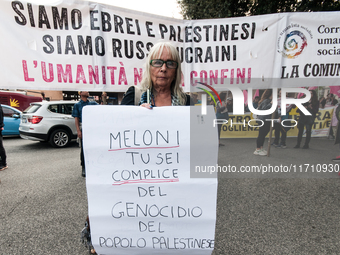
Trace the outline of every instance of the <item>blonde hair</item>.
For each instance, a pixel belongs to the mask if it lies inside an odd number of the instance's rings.
[[[146,65],[143,73],[143,77],[141,83],[141,88],[143,92],[148,90],[153,91],[153,85],[151,80],[150,61],[153,59],[159,59],[163,52],[165,48],[169,51],[173,61],[177,61],[178,65],[176,72],[176,76],[174,80],[171,85],[171,93],[179,99],[180,105],[186,105],[186,96],[181,87],[182,78],[181,63],[180,57],[177,50],[171,43],[167,42],[159,42],[154,45],[151,49],[148,56]]]

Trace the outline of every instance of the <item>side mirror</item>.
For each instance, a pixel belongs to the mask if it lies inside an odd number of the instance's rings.
[[[20,115],[18,114],[13,114],[12,117],[14,118],[18,118],[16,119],[20,118]]]

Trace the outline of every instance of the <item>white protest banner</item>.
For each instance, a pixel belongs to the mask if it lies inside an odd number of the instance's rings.
[[[205,164],[216,166],[218,143],[216,128],[211,125],[214,115],[213,107],[209,108],[208,115],[201,116],[193,122],[190,117],[199,114],[201,107],[187,107],[183,106],[155,108],[151,110],[142,107],[126,106],[88,106],[83,109],[83,129],[87,188],[92,242],[98,254],[132,254],[136,255],[141,254],[211,254],[214,247],[216,212],[217,178],[190,178],[190,168],[195,158],[203,158]]]
[[[142,70],[146,55],[153,44],[160,39],[157,28],[163,21],[176,27],[181,24],[181,20],[169,19],[127,10],[84,1],[60,1],[56,4],[39,5],[24,1],[14,1],[0,0],[1,21],[0,30],[5,39],[0,42],[2,58],[0,69],[3,78],[1,87],[67,90],[112,91],[125,91],[129,85],[136,85],[141,81]]]
[[[340,72],[340,64],[339,60],[340,52],[340,41],[339,37],[340,33],[340,29],[337,21],[340,16],[340,12],[316,12],[311,15],[307,15],[310,13],[291,13],[286,16],[279,15],[280,19],[276,26],[277,31],[276,38],[276,53],[272,55],[275,57],[273,78],[279,78],[278,87],[329,86],[333,86],[339,84]]]
[[[55,4],[43,4],[39,5],[24,1],[0,0],[0,30],[4,39],[0,41],[0,51],[2,58],[0,66],[2,88],[105,91],[126,91],[128,86],[138,85],[141,80],[146,57],[152,45],[159,41],[170,41],[178,48],[182,61],[184,83],[186,92],[196,85],[197,80],[216,87],[223,91],[231,85],[236,85],[242,89],[253,88],[319,86],[340,85],[340,64],[337,58],[340,54],[339,41],[340,30],[338,24],[340,12],[288,13],[221,19],[197,20],[185,20],[173,19],[85,1],[59,1]]]

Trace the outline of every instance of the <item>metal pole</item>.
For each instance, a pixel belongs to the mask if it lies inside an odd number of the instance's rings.
[[[270,127],[269,136],[268,144],[267,153],[267,157],[271,156],[270,155],[270,151],[272,138],[273,125],[273,122],[272,122]],[[275,110],[272,114],[271,119],[274,119],[275,115]]]

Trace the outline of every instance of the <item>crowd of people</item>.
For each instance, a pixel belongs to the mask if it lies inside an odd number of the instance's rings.
[[[141,89],[137,87],[132,86],[127,90],[120,105],[139,105],[151,109],[156,106],[185,105],[190,105],[201,104],[198,93],[185,94],[179,84],[181,80],[176,78],[180,76],[180,71],[179,59],[176,59],[176,52],[171,52],[171,44],[165,45],[156,45],[153,49],[157,52],[163,52],[154,60],[150,59],[150,66],[146,68],[144,78],[141,83]],[[262,156],[267,155],[267,151],[263,147],[264,141],[270,130],[271,125],[271,121],[263,121],[273,117],[278,120],[273,123],[274,139],[271,145],[277,148],[287,148],[286,144],[287,132],[293,127],[293,123],[288,119],[291,119],[290,112],[295,106],[293,105],[286,105],[286,115],[282,115],[281,104],[281,92],[279,89],[277,101],[277,108],[274,115],[260,115],[256,117],[263,122],[258,121],[259,129],[258,136],[256,140],[256,149],[253,154]],[[327,97],[317,98],[317,94],[315,90],[310,90],[311,96],[310,100],[302,105],[309,111],[310,115],[305,115],[300,109],[296,110],[299,115],[297,124],[298,132],[296,144],[293,148],[308,149],[311,138],[312,130],[316,116],[320,108],[322,109],[328,106],[334,106],[339,103],[334,94],[328,93]],[[233,98],[224,91],[219,94],[221,101],[216,100],[216,118],[229,120],[229,114],[233,112]],[[272,89],[266,89],[261,96],[255,96],[252,103],[254,109],[265,110],[272,108]],[[87,101],[88,92],[80,91],[81,99],[76,106],[72,115],[76,120],[76,125],[79,138],[81,142],[81,110],[83,106],[97,103]],[[338,119],[334,110],[332,118],[330,136],[336,139]],[[222,124],[218,124],[218,132],[219,146],[224,146],[220,139],[221,135]],[[84,161],[83,151],[81,149],[81,155],[82,175],[85,176]],[[340,156],[333,160],[340,163]],[[245,112],[249,112],[249,108],[245,104]],[[302,140],[304,133],[306,137],[302,146]],[[163,50],[170,46],[169,52]],[[164,59],[175,59],[175,61],[169,60],[165,61]],[[285,125],[280,124],[285,120]],[[174,80],[168,77],[176,77]],[[213,99],[209,102],[213,104]]]
[[[309,145],[311,140],[312,131],[315,121],[316,116],[320,109],[338,105],[338,101],[333,93],[328,93],[326,97],[318,98],[316,90],[310,90],[311,96],[308,102],[304,103],[303,105],[307,110],[309,114],[306,114],[294,105],[286,105],[286,114],[282,116],[281,101],[281,90],[278,90],[277,107],[272,117],[272,114],[256,116],[259,128],[258,135],[256,141],[256,149],[254,152],[255,155],[266,156],[267,152],[263,147],[264,142],[266,137],[270,131],[271,125],[271,121],[265,121],[265,119],[277,119],[273,123],[274,137],[274,141],[270,144],[276,148],[287,148],[286,142],[287,132],[295,126],[291,119],[290,111],[295,108],[299,116],[298,118],[297,125],[298,132],[296,144],[293,148],[298,149],[309,149]],[[229,120],[228,114],[233,113],[233,99],[225,92],[221,92],[220,96],[222,103],[217,102],[216,111],[216,118]],[[262,93],[262,97],[256,95],[253,99],[252,105],[254,109],[263,110],[271,109],[272,105],[272,89],[267,89]],[[340,113],[338,117],[336,109],[335,111],[334,109],[331,121],[331,128],[328,136],[336,140],[337,143],[340,143],[340,133],[338,133],[338,118],[340,118]],[[220,138],[222,124],[218,124],[218,129],[219,145],[224,146]],[[245,112],[250,112],[248,105],[244,105]],[[333,159],[334,162],[340,162],[340,154],[337,158]],[[209,104],[214,104],[214,100],[210,100]],[[302,146],[304,133],[306,137]],[[296,95],[294,96],[298,97],[301,95]],[[284,125],[282,125],[282,121],[284,121]]]
[[[182,77],[180,59],[176,49],[171,43],[158,43],[151,49],[143,75],[143,78],[139,87],[131,86],[124,95],[121,105],[138,105],[150,109],[161,106],[192,105],[201,103],[198,93],[185,93],[180,85]],[[273,123],[273,128],[275,136],[272,145],[277,148],[287,148],[286,144],[287,132],[293,127],[293,123],[288,120],[292,118],[289,114],[294,105],[286,105],[286,114],[282,116],[281,102],[280,104],[281,93],[279,90],[278,95],[278,105],[274,115],[257,115],[259,128],[254,154],[263,156],[267,155],[267,151],[263,148],[264,141],[271,128],[271,121],[264,121],[273,117],[278,120]],[[310,90],[311,96],[309,101],[303,104],[309,114],[306,114],[298,108],[297,112],[299,115],[297,125],[298,132],[296,144],[294,148],[308,149],[310,144],[313,125],[317,114],[320,108],[337,105],[338,101],[333,93],[328,93],[327,97],[321,97],[319,100],[315,90]],[[233,112],[233,97],[224,91],[219,94],[221,101],[217,100],[216,111],[216,118],[228,120],[229,114]],[[87,91],[80,91],[81,101],[76,104],[72,115],[75,119],[79,140],[82,141],[81,120],[82,107],[96,103],[90,102],[86,99],[89,95]],[[261,96],[255,96],[251,103],[254,109],[263,110],[271,109],[272,105],[272,89],[266,89]],[[336,137],[338,120],[336,115],[336,111],[334,111],[331,124],[332,128],[330,134],[334,138]],[[219,146],[225,146],[220,140],[222,124],[218,124],[218,132]],[[85,176],[84,161],[83,151],[81,149],[81,155],[82,175]],[[245,112],[250,112],[247,104],[244,107]],[[302,140],[304,133],[306,137],[302,146]],[[213,104],[216,100],[211,100],[209,103]],[[283,120],[287,120],[284,125],[281,124]]]
[[[273,124],[273,128],[275,137],[273,143],[271,144],[277,148],[287,148],[286,142],[287,132],[293,127],[293,123],[289,120],[291,119],[290,112],[296,105],[286,105],[286,114],[282,116],[281,101],[281,90],[278,91],[277,105],[277,109],[275,110],[274,115],[259,115],[257,116],[259,128],[258,136],[256,140],[256,149],[254,152],[255,155],[266,156],[267,152],[263,147],[265,138],[270,131],[271,121],[264,121],[267,119],[277,119]],[[338,101],[333,93],[328,93],[326,98],[322,97],[318,99],[317,94],[315,90],[310,90],[311,96],[308,102],[304,103],[303,105],[307,110],[309,114],[305,114],[301,109],[297,108],[297,112],[299,116],[297,124],[298,132],[296,145],[292,148],[299,149],[297,148],[309,149],[309,144],[311,140],[312,129],[315,122],[316,115],[319,111],[319,108],[323,108],[338,105]],[[263,92],[262,97],[254,97],[253,104],[254,109],[263,110],[271,109],[272,105],[272,89],[268,89]],[[337,138],[337,143],[340,143],[340,131],[338,128],[338,117],[336,109],[335,109],[332,116],[330,134],[334,139]],[[303,134],[307,135],[306,136],[303,147],[301,147]],[[335,162],[340,162],[340,156],[332,160]],[[282,121],[287,120],[283,123],[286,125],[282,125]],[[246,111],[250,109],[245,106]]]

